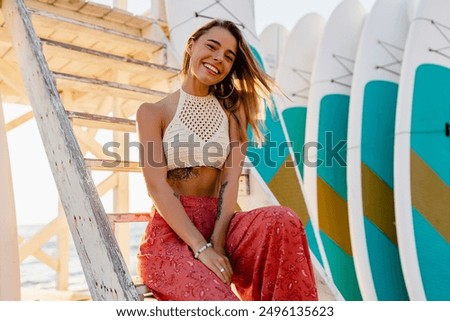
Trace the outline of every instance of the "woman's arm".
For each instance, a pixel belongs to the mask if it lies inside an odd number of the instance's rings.
[[[138,109],[136,117],[137,125],[137,129],[141,146],[141,162],[148,193],[158,211],[168,224],[183,241],[194,251],[200,248],[206,244],[206,240],[190,220],[177,196],[167,181],[167,167],[162,144],[161,109],[155,105],[145,103]]]
[[[242,108],[240,108],[237,116],[239,120],[239,124],[234,117],[230,117],[230,134],[231,150],[225,163],[221,179],[221,184],[219,194],[218,208],[217,212],[216,223],[212,235],[211,240],[215,249],[220,253],[225,254],[225,239],[229,224],[234,214],[236,208],[237,202],[239,183],[239,178],[241,174],[243,165],[245,159],[247,143],[247,137],[239,139],[239,126],[243,126],[245,130],[247,127],[247,121]],[[243,131],[245,134],[246,130]]]

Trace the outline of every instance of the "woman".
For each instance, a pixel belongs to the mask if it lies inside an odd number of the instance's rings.
[[[143,237],[138,256],[139,274],[158,300],[317,300],[317,293],[304,230],[297,216],[291,209],[279,206],[268,207],[246,212],[235,212],[238,192],[238,182],[245,156],[246,130],[249,124],[257,138],[261,138],[257,120],[260,115],[261,97],[269,98],[271,91],[271,80],[258,67],[239,29],[231,21],[213,20],[195,32],[187,41],[182,68],[182,84],[180,90],[154,104],[144,103],[137,112],[138,133],[142,147],[143,171],[149,195],[154,202],[155,210]],[[230,286],[232,282],[235,286],[238,297]]]

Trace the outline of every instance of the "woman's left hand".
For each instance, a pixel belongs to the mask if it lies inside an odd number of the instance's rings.
[[[227,256],[219,252],[214,248],[208,248],[199,254],[198,259],[204,264],[220,278],[227,284],[230,285],[231,283],[233,273],[232,268]]]

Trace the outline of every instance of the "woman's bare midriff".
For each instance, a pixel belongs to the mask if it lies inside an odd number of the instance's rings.
[[[167,181],[177,195],[201,196],[218,197],[219,183],[221,174],[221,170],[211,167],[193,167],[188,177],[181,171],[184,169],[176,169],[172,171],[179,171],[170,173]]]

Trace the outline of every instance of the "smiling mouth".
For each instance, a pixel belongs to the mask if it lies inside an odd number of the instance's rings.
[[[215,67],[207,63],[202,64],[209,70],[218,75],[219,74],[219,70]]]

